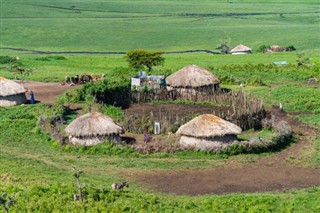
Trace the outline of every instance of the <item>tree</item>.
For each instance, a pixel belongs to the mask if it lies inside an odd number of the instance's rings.
[[[153,66],[163,65],[165,59],[162,57],[163,53],[164,52],[158,51],[147,51],[142,49],[139,49],[135,50],[131,50],[126,53],[125,57],[130,67],[132,67],[138,69],[142,69],[145,65],[148,69],[148,70],[149,75],[151,71]]]

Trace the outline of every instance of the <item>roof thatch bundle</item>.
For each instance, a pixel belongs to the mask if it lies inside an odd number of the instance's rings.
[[[78,118],[72,122],[66,127],[65,131],[69,137],[69,141],[71,144],[88,146],[93,145],[99,144],[104,142],[106,138],[114,140],[116,136],[123,132],[123,129],[119,126],[115,124],[111,118],[105,115],[98,112],[92,112],[84,115]]]
[[[178,130],[176,134],[182,136],[179,143],[183,146],[192,146],[197,147],[202,149],[206,149],[215,147],[220,146],[225,146],[229,143],[237,140],[237,134],[241,133],[241,128],[236,125],[211,114],[204,114],[197,117],[185,124],[181,126]]]
[[[240,44],[234,48],[230,51],[232,54],[236,54],[247,53],[251,53],[252,49],[242,44]]]
[[[26,90],[24,87],[17,83],[13,81],[0,77],[0,106],[10,106],[15,105],[22,104],[26,102],[26,98],[25,94]]]
[[[219,79],[214,75],[210,72],[196,65],[192,64],[191,64],[179,70],[166,78],[166,82],[168,86],[173,87],[188,88],[192,87],[192,88],[218,84],[220,83]]]

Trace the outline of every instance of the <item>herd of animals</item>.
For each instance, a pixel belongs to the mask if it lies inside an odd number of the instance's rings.
[[[96,81],[100,79],[105,77],[105,74],[99,75],[94,75],[84,74],[80,76],[78,75],[70,77],[71,76],[67,76],[69,75],[65,76],[65,81],[61,83],[61,85],[70,84],[68,85],[73,86],[77,84],[82,84],[93,81]]]

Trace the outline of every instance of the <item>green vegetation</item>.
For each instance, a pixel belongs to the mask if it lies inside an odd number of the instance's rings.
[[[1,21],[2,25],[1,38],[1,48],[24,48],[32,50],[73,52],[78,51],[90,51],[95,52],[112,51],[125,51],[140,48],[154,50],[175,51],[201,49],[213,50],[221,44],[227,35],[230,39],[230,48],[242,43],[256,50],[263,44],[277,44],[283,46],[294,45],[298,50],[319,49],[318,34],[318,27],[319,23],[318,16],[319,6],[317,0],[277,1],[267,1],[263,2],[234,0],[231,4],[227,1],[187,0],[177,3],[165,0],[149,2],[145,0],[129,1],[104,1],[88,2],[83,0],[75,1],[70,0],[55,2],[48,0],[30,0],[26,1],[18,0],[1,0]]]
[[[23,211],[32,212],[36,211],[47,212],[101,212],[105,211],[110,212],[196,212],[268,212],[285,212],[289,211],[300,212],[316,212],[320,209],[313,204],[317,202],[317,198],[320,194],[319,188],[304,190],[290,191],[286,193],[282,193],[248,194],[249,195],[238,194],[218,196],[204,196],[198,197],[176,196],[170,195],[166,196],[160,195],[146,194],[139,192],[123,192],[125,193],[111,192],[105,188],[95,188],[89,185],[84,191],[84,202],[82,203],[72,201],[72,196],[75,191],[70,185],[63,185],[56,183],[49,186],[34,186],[25,190],[15,187],[7,187],[7,191],[20,192],[20,195],[16,198],[17,204],[10,209],[17,212]]]
[[[146,66],[148,70],[148,74],[151,74],[152,67],[154,66],[163,65],[164,63],[163,52],[157,51],[150,52],[150,51],[143,50],[139,49],[141,50],[131,50],[126,53],[125,57],[130,67],[132,67],[138,70],[139,69],[143,69],[145,65]]]

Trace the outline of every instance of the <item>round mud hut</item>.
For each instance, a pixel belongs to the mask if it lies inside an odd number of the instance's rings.
[[[178,99],[195,100],[193,101],[202,100],[208,100],[208,96],[213,95],[215,91],[219,90],[219,84],[220,82],[218,78],[210,72],[196,65],[192,64],[179,70],[166,78],[167,88],[168,91],[176,92],[176,98]]]
[[[181,126],[178,130],[176,134],[181,136],[180,141],[180,145],[183,147],[193,147],[197,148],[201,150],[205,150],[218,148],[225,147],[229,144],[237,140],[237,134],[241,133],[241,128],[236,125],[218,117],[214,115],[210,114],[204,114],[197,117],[185,124]]]
[[[69,139],[69,143],[73,145],[88,146],[96,145],[103,143],[107,139],[114,142],[120,142],[121,138],[120,138],[119,134],[123,133],[123,129],[119,126],[115,124],[111,118],[105,115],[98,112],[92,112],[84,115],[78,118],[73,121],[66,127],[65,131],[67,134]]]
[[[240,44],[234,48],[229,52],[232,54],[248,54],[252,52],[252,49],[242,44]]]
[[[26,90],[24,87],[17,83],[11,80],[6,79],[2,77],[0,77],[0,106],[11,106],[18,105],[26,103],[27,99],[25,94]]]

